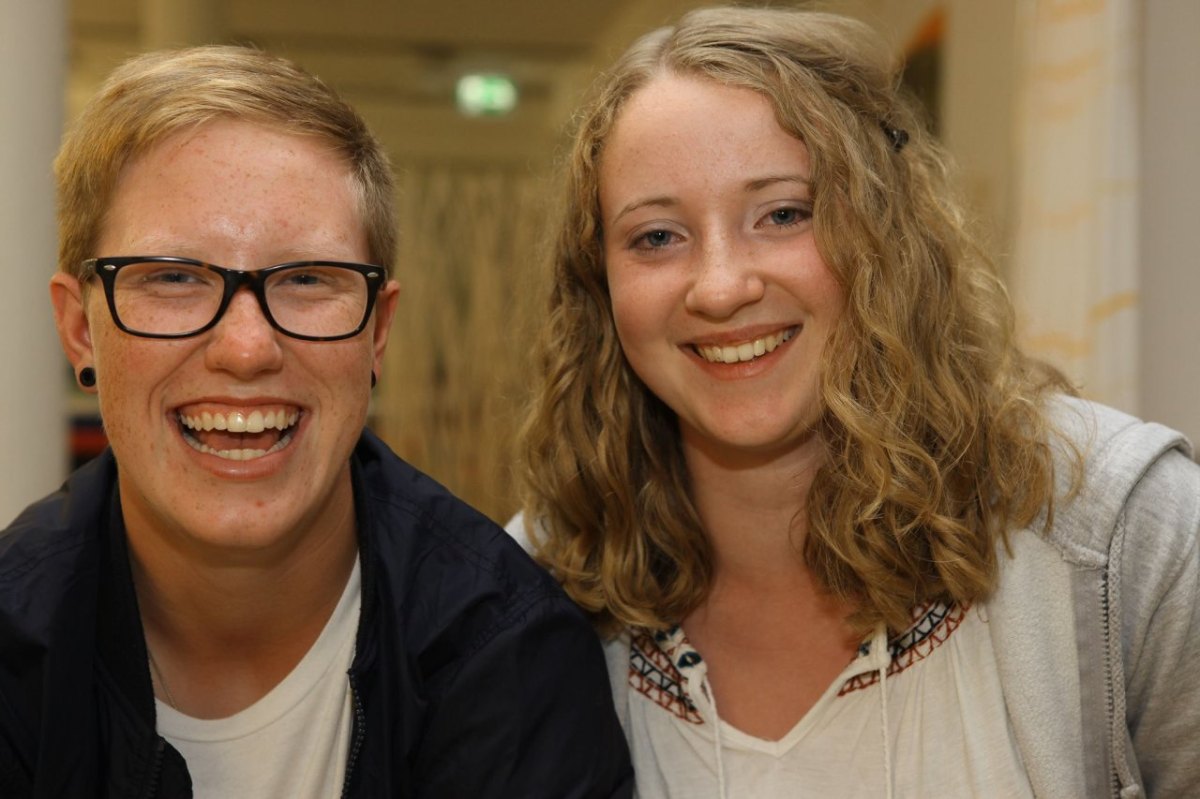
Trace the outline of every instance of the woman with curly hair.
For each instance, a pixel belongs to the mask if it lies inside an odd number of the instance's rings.
[[[896,66],[867,27],[844,18],[804,11],[712,8],[641,38],[600,80],[577,120],[535,398],[524,428],[526,499],[509,528],[548,566],[605,637],[614,694],[632,748],[640,796],[788,797],[801,796],[1178,796],[1200,790],[1200,594],[1200,474],[1179,434],[1075,398],[1063,377],[1018,350],[1008,300],[949,186],[947,160],[898,86]]]

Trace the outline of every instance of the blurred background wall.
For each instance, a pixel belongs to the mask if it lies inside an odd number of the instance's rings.
[[[132,53],[167,46],[214,42],[252,43],[292,58],[332,84],[364,113],[393,156],[400,188],[401,304],[371,422],[399,453],[502,522],[515,508],[512,438],[524,397],[531,332],[543,303],[538,274],[557,191],[552,176],[572,109],[593,76],[637,35],[704,3],[685,0],[343,0],[0,0],[6,145],[0,171],[8,189],[0,213],[11,262],[0,315],[7,392],[0,392],[0,523],[60,482],[70,465],[104,445],[92,403],[76,390],[53,336],[45,285],[55,261],[49,167],[63,120],[70,121],[110,69]],[[1200,125],[1200,3],[1180,0],[831,0],[774,4],[812,6],[854,15],[875,26],[909,66],[908,74],[960,167],[960,181],[1017,299],[1028,347],[1064,367],[1088,395],[1200,436],[1200,319],[1199,224],[1200,151],[1193,142]],[[517,93],[509,113],[463,114],[455,90],[460,77],[471,73],[506,76]],[[503,99],[506,83],[484,83],[484,94]]]

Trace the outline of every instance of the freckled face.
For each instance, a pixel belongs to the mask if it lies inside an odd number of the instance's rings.
[[[333,342],[302,342],[272,330],[251,292],[240,290],[215,328],[190,339],[158,340],[132,336],[115,328],[97,280],[85,298],[102,415],[119,466],[121,499],[130,533],[147,530],[193,547],[253,550],[293,544],[309,535],[327,535],[354,523],[348,458],[366,419],[372,367],[378,367],[397,288],[393,284],[382,290],[373,321],[355,338]],[[322,142],[238,121],[219,120],[170,137],[128,165],[120,177],[95,255],[176,255],[245,271],[289,261],[312,259],[367,262],[366,236],[348,169]],[[181,418],[221,418],[224,425],[241,425],[235,419],[253,419],[255,412],[268,421],[260,432],[185,431]],[[274,451],[242,461],[216,454],[234,449]]]
[[[817,452],[810,431],[820,412],[818,385],[820,356],[844,306],[843,292],[818,251],[813,232],[809,158],[806,146],[781,128],[767,99],[753,90],[724,85],[710,79],[663,74],[636,92],[624,105],[602,153],[599,174],[605,262],[616,327],[627,361],[646,385],[678,415],[685,451],[720,458],[770,457]]]

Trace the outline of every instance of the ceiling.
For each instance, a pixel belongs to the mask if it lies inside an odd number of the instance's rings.
[[[72,116],[114,66],[135,52],[165,46],[219,41],[251,43],[294,59],[329,82],[361,110],[399,160],[525,161],[550,147],[591,75],[637,34],[668,21],[701,0],[317,0],[70,0],[70,68],[68,113]],[[455,110],[454,89],[459,76],[470,71],[497,71],[510,75],[522,97],[517,111],[505,119],[464,120]]]
[[[548,163],[547,155],[561,140],[561,132],[593,76],[640,34],[671,21],[690,8],[714,3],[708,0],[68,0],[70,56],[67,114],[73,116],[112,68],[134,53],[162,47],[217,42],[250,43],[297,61],[332,85],[361,111],[399,163],[428,162],[523,166]],[[503,72],[512,78],[521,96],[516,110],[507,116],[466,119],[455,107],[455,84],[462,74],[475,71]],[[911,30],[916,19],[941,0],[816,0],[816,5],[864,18],[883,30]],[[807,5],[814,0],[755,0],[759,5]]]

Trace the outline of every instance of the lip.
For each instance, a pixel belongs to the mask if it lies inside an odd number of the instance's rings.
[[[763,324],[743,327],[733,330],[696,337],[685,342],[685,346],[691,347],[714,346],[736,346],[743,343],[748,343],[772,334],[777,334],[789,330],[799,333],[803,327],[803,323],[797,322],[780,324]]]

